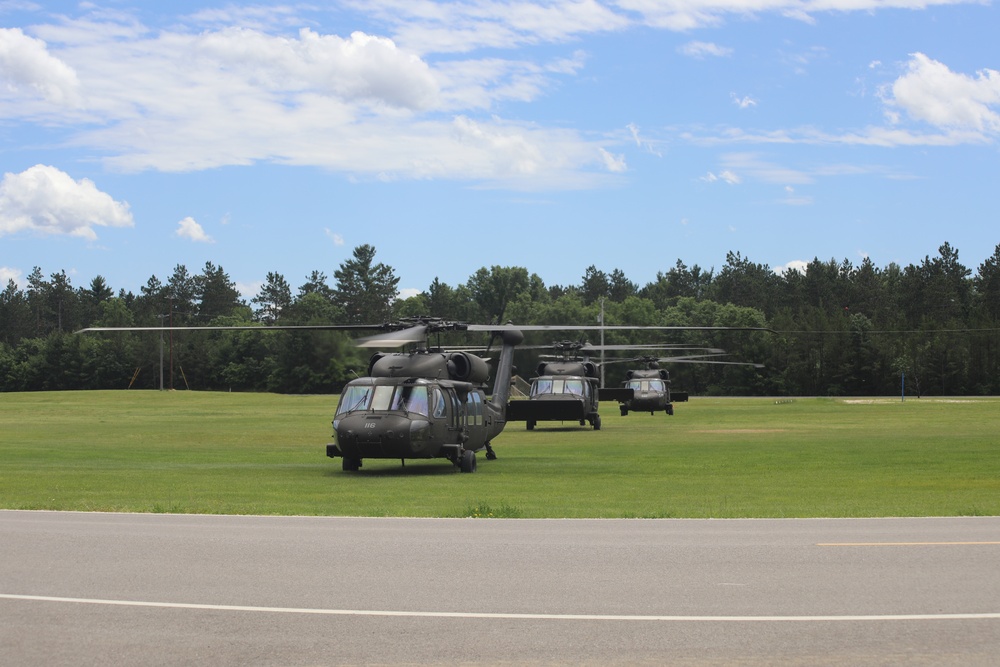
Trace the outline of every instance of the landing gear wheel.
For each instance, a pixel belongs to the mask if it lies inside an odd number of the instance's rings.
[[[476,471],[477,466],[476,459],[476,453],[472,450],[464,450],[461,455],[460,468],[461,472],[466,473],[472,473]]]
[[[342,467],[343,471],[351,472],[359,470],[362,464],[361,459],[357,458],[344,457],[342,463]]]
[[[673,406],[669,403],[666,408],[666,412],[668,416],[672,416],[674,413]]]
[[[594,430],[600,430],[601,428],[601,418],[599,414],[594,416],[593,425]]]
[[[486,452],[486,456],[487,460],[496,460],[497,457],[495,452],[489,443],[485,444]]]
[[[534,430],[536,423],[534,420],[528,420],[526,423],[526,429],[530,431],[530,430]]]
[[[630,410],[626,407],[622,406],[620,409],[621,416],[627,416]]]

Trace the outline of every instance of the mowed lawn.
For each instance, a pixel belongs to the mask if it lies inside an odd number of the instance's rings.
[[[675,415],[634,413],[621,418],[615,403],[602,404],[603,430],[544,421],[532,432],[513,422],[493,443],[499,458],[488,462],[481,453],[476,474],[462,474],[447,460],[398,462],[366,459],[360,473],[342,473],[340,460],[324,456],[337,397],[177,391],[0,393],[0,508],[10,509],[288,515],[550,517],[838,517],[1000,515],[1000,398],[920,398],[834,399],[696,398],[676,405]]]

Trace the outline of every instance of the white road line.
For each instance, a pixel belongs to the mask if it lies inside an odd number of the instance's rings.
[[[116,606],[237,612],[282,613],[319,615],[436,618],[535,620],[604,621],[663,622],[815,622],[856,621],[1000,620],[1000,613],[915,614],[893,615],[829,615],[807,616],[701,616],[645,615],[569,614],[453,612],[326,609],[223,605],[77,598],[8,594],[0,594],[0,599],[46,602],[90,604]]]

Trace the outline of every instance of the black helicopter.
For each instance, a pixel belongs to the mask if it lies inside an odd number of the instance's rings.
[[[504,429],[513,368],[513,350],[524,338],[514,326],[485,326],[421,317],[378,325],[197,326],[191,327],[94,327],[80,331],[251,330],[384,330],[388,331],[354,341],[361,348],[396,348],[406,345],[416,346],[412,352],[375,352],[369,361],[368,374],[350,381],[344,388],[332,422],[334,442],[326,445],[327,457],[341,457],[344,471],[357,471],[365,458],[406,460],[413,459],[447,458],[463,472],[470,473],[477,469],[476,453],[485,449],[487,459],[497,458],[490,442]],[[467,351],[446,351],[430,348],[427,342],[429,335],[452,331],[493,332],[502,342],[492,396],[488,398],[484,390],[491,374],[488,360]]]
[[[476,452],[485,449],[488,461],[497,458],[490,442],[504,429],[512,375],[514,347],[524,339],[521,332],[511,327],[498,331],[502,344],[492,397],[486,398],[485,387],[490,375],[488,361],[467,351],[438,351],[422,347],[408,353],[376,353],[371,357],[367,376],[350,381],[343,390],[333,421],[335,442],[327,445],[327,457],[341,457],[344,471],[357,471],[365,458],[405,459],[410,458],[447,458],[467,474],[476,471]],[[365,347],[386,347],[415,342],[426,334],[446,330],[487,330],[474,325],[426,321],[400,332],[369,337],[358,343]]]
[[[537,369],[537,376],[532,379],[528,399],[512,401],[508,410],[508,420],[513,421],[525,421],[527,430],[533,430],[538,421],[578,421],[581,426],[589,422],[595,431],[601,429],[601,419],[598,410],[600,395],[599,365],[592,361],[584,351],[590,349],[584,342],[562,341],[550,346],[561,354],[556,360],[539,362]]]
[[[616,359],[605,363],[644,363],[642,368],[627,370],[621,389],[603,389],[602,398],[619,401],[620,416],[627,416],[629,411],[654,413],[662,410],[669,416],[674,415],[673,402],[686,402],[689,397],[688,392],[672,391],[669,371],[660,367],[660,363],[689,363],[743,365],[748,365],[758,368],[764,368],[762,364],[746,362],[718,361],[715,357],[724,356],[726,351],[719,349],[702,348],[705,354],[664,357],[645,356],[628,359]]]

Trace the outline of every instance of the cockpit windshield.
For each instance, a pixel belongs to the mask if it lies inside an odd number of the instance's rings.
[[[655,380],[630,380],[626,386],[635,390],[636,391],[655,391],[662,392],[666,391],[665,385],[663,381],[654,379]]]
[[[336,415],[357,411],[375,410],[380,411],[390,411],[401,410],[426,416],[429,414],[429,398],[427,385],[405,385],[401,386],[387,385],[350,385],[345,388]]]
[[[579,396],[584,396],[587,394],[586,389],[587,385],[584,380],[573,379],[539,378],[534,382],[530,396],[536,396],[552,394],[567,394]]]
[[[370,385],[348,385],[344,390],[336,414],[339,415],[359,410],[364,410],[368,409],[374,387]]]

